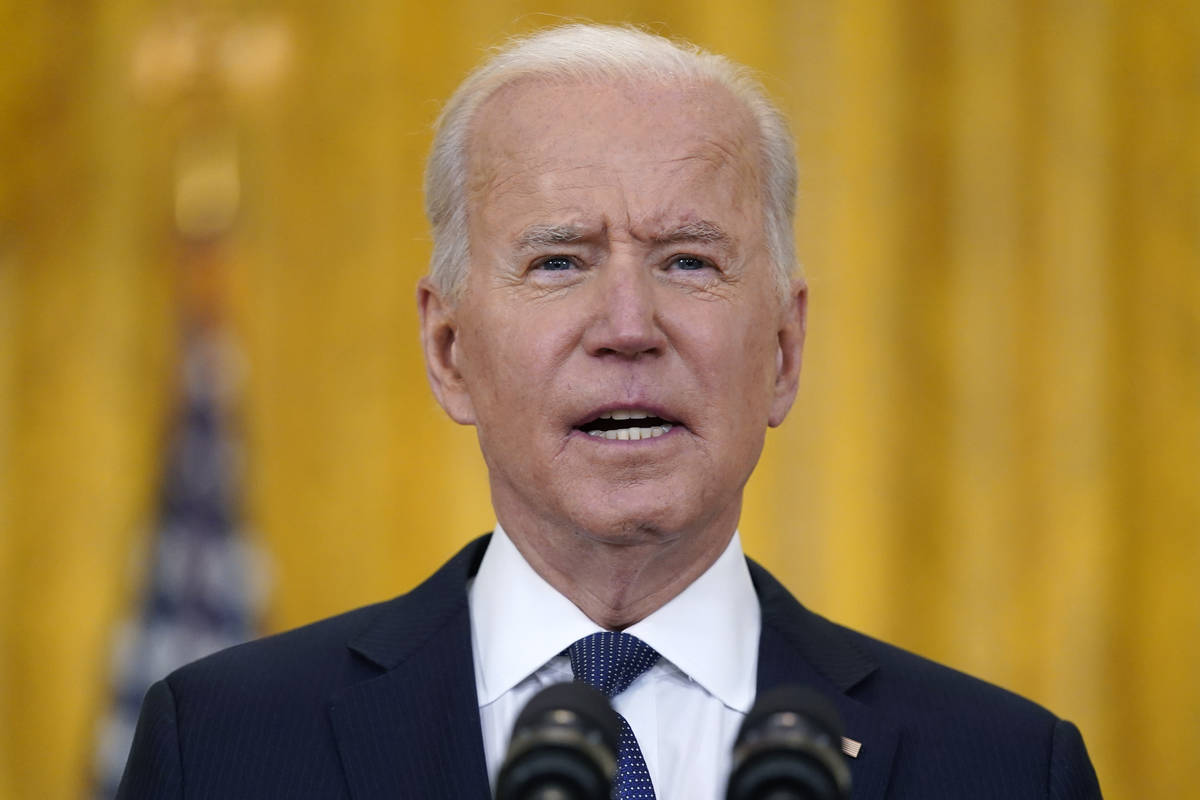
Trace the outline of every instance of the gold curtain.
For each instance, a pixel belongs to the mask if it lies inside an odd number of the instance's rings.
[[[413,289],[430,250],[420,202],[420,173],[437,107],[490,43],[568,16],[647,23],[756,67],[793,121],[803,169],[798,238],[812,289],[809,343],[800,399],[786,425],[771,435],[741,523],[747,547],[812,607],[856,627],[1021,692],[1081,724],[1108,798],[1187,797],[1200,741],[1200,136],[1200,12],[1192,0],[776,0],[643,2],[446,0],[436,4],[85,0],[70,5],[0,0],[0,498],[0,798],[75,798],[85,794],[97,721],[107,701],[113,624],[135,604],[173,396],[179,261],[171,211],[173,153],[204,105],[237,135],[241,216],[225,250],[234,279],[227,310],[248,365],[239,432],[246,448],[245,521],[274,564],[266,628],[275,631],[406,590],[492,521],[473,433],[443,420],[426,387],[417,347]],[[199,100],[154,71],[189,64],[189,40],[234,63],[228,85]],[[182,36],[153,59],[153,30]],[[245,30],[273,31],[259,46],[245,47]]]

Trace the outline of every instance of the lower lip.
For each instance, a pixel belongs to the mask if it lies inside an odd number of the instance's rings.
[[[599,436],[593,436],[577,428],[572,430],[572,436],[581,437],[591,442],[606,445],[636,446],[649,445],[670,439],[681,433],[683,426],[675,422],[668,431],[658,437],[642,438],[637,440],[627,439],[610,439]]]

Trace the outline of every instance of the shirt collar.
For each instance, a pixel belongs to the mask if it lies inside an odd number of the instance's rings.
[[[740,542],[740,535],[736,530],[728,545],[713,565],[667,604],[625,631],[645,641],[688,676],[731,709],[747,714],[750,709],[756,693],[758,651],[761,626],[761,610]]]
[[[626,631],[648,643],[666,659],[728,707],[746,713],[755,697],[758,643],[761,626],[761,613],[737,531],[713,565],[668,603]],[[469,593],[478,700],[481,706],[489,705],[579,639],[602,629],[532,569],[498,523]]]

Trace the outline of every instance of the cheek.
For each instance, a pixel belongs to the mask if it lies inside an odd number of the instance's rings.
[[[492,316],[482,320],[465,335],[463,349],[465,358],[463,372],[482,425],[501,426],[511,422],[516,416],[529,421],[540,406],[538,399],[544,397],[554,372],[554,345],[552,332],[547,332],[540,319],[527,314],[511,317]]]
[[[723,394],[743,392],[749,394],[744,398],[748,402],[755,400],[759,389],[769,389],[776,369],[777,347],[768,322],[760,317],[734,307],[720,319],[703,321],[693,320],[691,325],[686,325],[698,361],[704,364],[703,370],[715,384],[712,388]]]
[[[743,331],[741,336],[729,341],[722,358],[721,386],[717,387],[720,394],[732,408],[728,410],[733,417],[741,421],[742,427],[754,430],[765,429],[770,411],[777,368],[778,348],[774,338],[764,329]]]
[[[494,415],[494,409],[504,403],[504,392],[510,384],[505,375],[511,363],[512,354],[506,351],[507,338],[497,335],[495,327],[489,320],[476,318],[471,325],[464,325],[460,330],[459,344],[461,356],[459,367],[482,426]]]

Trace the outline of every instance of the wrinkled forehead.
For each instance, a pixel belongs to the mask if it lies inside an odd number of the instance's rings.
[[[709,82],[652,79],[562,80],[539,78],[522,78],[497,89],[474,114],[469,135],[467,188],[469,201],[496,201],[495,192],[514,187],[534,176],[604,169],[638,174],[647,167],[676,163],[686,167],[706,166],[731,173],[735,183],[755,196],[741,199],[756,200],[761,182],[761,146],[749,109],[724,86]]]

